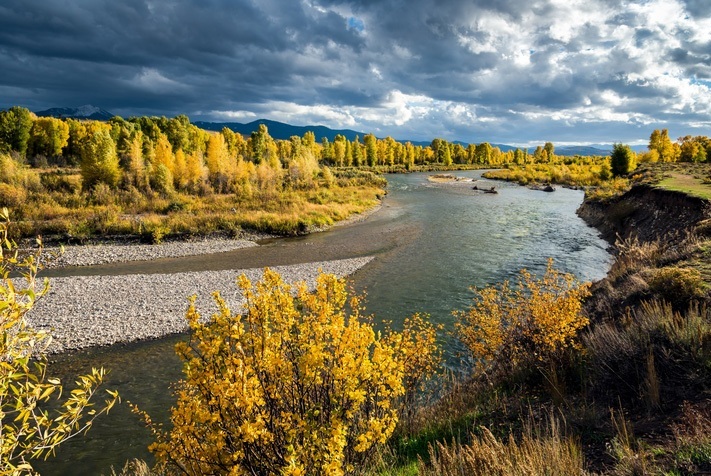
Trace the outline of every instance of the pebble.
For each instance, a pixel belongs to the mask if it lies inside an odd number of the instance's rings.
[[[208,238],[203,240],[167,242],[159,244],[108,244],[65,246],[62,253],[58,247],[45,248],[46,255],[58,255],[55,259],[49,260],[46,264],[46,268],[52,268],[72,266],[87,266],[120,262],[153,260],[163,258],[168,258],[225,252],[258,245],[253,241],[241,239],[226,239]]]

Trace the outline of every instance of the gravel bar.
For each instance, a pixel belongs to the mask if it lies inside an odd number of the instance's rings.
[[[48,351],[52,353],[65,352],[84,348],[158,338],[186,330],[185,314],[188,306],[187,298],[192,295],[198,295],[196,304],[203,317],[208,317],[218,309],[210,297],[213,291],[219,290],[232,309],[237,309],[243,305],[243,298],[236,284],[237,275],[244,274],[255,283],[263,275],[263,269],[236,269],[232,270],[141,275],[57,277],[50,280],[50,292],[39,300],[27,316],[29,321],[35,328],[52,332],[53,340]],[[373,257],[358,258],[273,267],[289,283],[304,281],[313,289],[319,270],[342,277],[351,274],[368,263]]]
[[[87,266],[120,262],[153,260],[163,258],[171,258],[195,255],[219,253],[258,245],[253,241],[241,239],[227,239],[209,238],[204,240],[167,242],[159,244],[108,244],[65,246],[62,254],[47,263],[47,268],[52,268],[72,266]],[[58,254],[60,248],[46,248],[47,253]]]

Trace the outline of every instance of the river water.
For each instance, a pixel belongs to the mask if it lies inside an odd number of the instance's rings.
[[[481,171],[453,172],[459,177],[474,178],[479,189],[497,187],[499,194],[488,194],[473,190],[472,183],[433,184],[428,182],[426,174],[390,175],[387,195],[380,210],[363,222],[299,238],[267,240],[259,247],[206,256],[60,270],[45,273],[50,276],[172,272],[271,266],[371,255],[376,258],[351,277],[356,292],[367,292],[367,311],[378,319],[391,320],[395,327],[413,312],[429,313],[432,320],[452,329],[452,311],[465,309],[471,302],[470,286],[483,286],[513,277],[523,268],[541,274],[549,257],[554,258],[556,268],[572,273],[582,281],[601,279],[605,275],[611,262],[606,243],[574,213],[583,198],[583,192],[560,188],[552,193],[531,190],[517,185],[481,179]],[[118,389],[122,398],[138,404],[158,421],[167,421],[169,409],[174,400],[171,394],[172,383],[181,378],[180,363],[173,351],[174,344],[185,337],[175,336],[164,339],[81,352],[56,358],[50,368],[50,375],[66,376],[62,381],[71,382],[71,376],[97,365],[110,369],[108,388]],[[153,460],[146,448],[152,438],[136,416],[123,404],[96,422],[87,435],[68,442],[58,449],[57,456],[35,466],[44,475],[110,474],[112,464],[117,470],[130,458]],[[457,343],[451,336],[442,335],[449,367],[458,367]]]

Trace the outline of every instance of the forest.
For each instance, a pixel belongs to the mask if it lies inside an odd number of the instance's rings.
[[[711,151],[711,140],[704,136],[686,136],[673,143],[665,129],[652,132],[647,153],[631,156],[623,172],[606,157],[557,157],[554,144],[549,141],[533,150],[517,149],[504,152],[486,142],[464,145],[435,137],[427,147],[368,134],[351,141],[340,135],[332,141],[317,141],[312,131],[286,140],[273,140],[264,124],[247,138],[227,128],[213,133],[193,125],[187,116],[113,118],[107,121],[64,119],[37,116],[27,109],[16,106],[0,112],[0,205],[11,209],[17,224],[15,232],[20,238],[39,235],[65,242],[82,242],[92,237],[129,236],[156,243],[166,237],[226,233],[235,235],[247,230],[283,235],[300,234],[372,208],[385,192],[385,182],[378,173],[465,168],[495,168],[487,177],[515,181],[522,184],[551,182],[580,187],[624,188],[625,182],[610,180],[629,171],[637,162],[705,162]]]
[[[13,107],[0,113],[0,205],[12,210],[18,236],[28,237],[40,234],[48,238],[72,242],[100,236],[132,236],[156,243],[167,236],[219,233],[238,234],[244,229],[286,235],[303,233],[315,227],[327,225],[374,206],[385,191],[379,172],[485,167],[525,167],[535,164],[553,167],[549,181],[570,179],[571,167],[603,160],[556,157],[552,142],[539,147],[531,154],[521,149],[504,152],[486,142],[465,146],[437,138],[425,147],[387,137],[380,140],[370,133],[351,141],[342,136],[317,142],[312,132],[285,140],[274,140],[264,125],[247,137],[225,128],[219,133],[202,130],[183,115],[168,119],[164,117],[115,117],[106,122],[38,117],[23,107]],[[604,178],[605,171],[593,173]]]

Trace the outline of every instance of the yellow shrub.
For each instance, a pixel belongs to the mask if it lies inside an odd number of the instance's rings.
[[[475,304],[466,312],[457,313],[459,320],[455,326],[460,338],[477,361],[480,369],[496,367],[512,369],[525,362],[531,362],[537,365],[551,360],[563,349],[577,345],[577,333],[588,324],[588,320],[581,312],[583,298],[589,295],[589,284],[578,285],[573,276],[555,270],[550,259],[543,278],[537,279],[525,270],[521,270],[517,288],[511,287],[508,281],[497,287],[493,286],[479,290],[475,288]]]
[[[24,203],[27,199],[27,192],[23,187],[0,182],[0,206],[12,208],[16,207]]]
[[[433,355],[435,343],[428,338],[430,327],[420,320],[405,333],[389,333],[383,339],[360,315],[359,298],[352,298],[348,306],[345,282],[331,275],[319,275],[315,291],[309,292],[303,283],[292,289],[278,274],[267,269],[262,280],[254,285],[243,276],[237,281],[247,300],[245,315],[233,314],[218,294],[213,295],[220,311],[206,324],[202,321],[192,302],[187,316],[191,330],[190,342],[177,345],[177,351],[184,362],[185,379],[177,395],[177,405],[172,411],[173,430],[166,434],[154,429],[158,440],[151,447],[161,465],[188,474],[288,474],[333,475],[354,474],[377,446],[385,443],[395,429],[399,412],[398,404],[405,393],[406,372],[430,368],[430,360],[420,365],[405,355],[415,350],[422,355]]]

